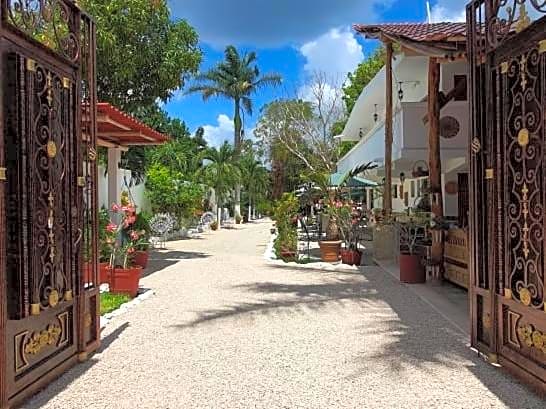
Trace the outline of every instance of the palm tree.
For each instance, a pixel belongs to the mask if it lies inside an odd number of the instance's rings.
[[[222,206],[225,202],[229,193],[240,183],[241,176],[240,171],[237,165],[237,158],[235,150],[229,143],[225,142],[221,147],[217,149],[213,147],[209,148],[203,153],[202,158],[206,162],[203,168],[199,172],[204,178],[207,184],[213,188],[215,192],[217,208],[218,225],[220,228],[221,220],[221,212]]]
[[[189,93],[201,93],[204,102],[213,97],[221,97],[234,101],[234,138],[235,154],[240,155],[243,139],[243,124],[242,117],[243,111],[252,116],[253,110],[253,103],[252,96],[260,90],[267,86],[279,86],[282,80],[280,75],[273,73],[262,74],[256,64],[257,56],[255,52],[241,53],[233,46],[227,46],[225,50],[225,59],[217,64],[214,68],[196,77],[196,84],[189,89]],[[240,216],[240,186],[236,186],[236,206],[235,213]]]
[[[252,204],[254,204],[254,208],[255,210],[256,203],[259,198],[267,192],[270,183],[268,170],[263,166],[261,162],[256,160],[252,152],[242,157],[239,164],[242,176],[243,186],[247,193],[249,198],[248,215],[249,221],[252,217]]]

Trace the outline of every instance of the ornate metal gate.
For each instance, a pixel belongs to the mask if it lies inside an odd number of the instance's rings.
[[[1,0],[0,17],[0,88],[1,92],[0,129],[0,323],[1,331],[0,408],[17,403],[79,360],[84,360],[99,344],[97,249],[95,118],[95,34],[93,22],[70,0]]]
[[[545,286],[546,250],[545,244],[546,178],[546,16],[546,0],[476,0],[467,6],[468,26],[468,46],[472,83],[471,119],[473,132],[470,143],[471,149],[471,290],[472,344],[498,362],[542,391],[546,391],[546,321]]]

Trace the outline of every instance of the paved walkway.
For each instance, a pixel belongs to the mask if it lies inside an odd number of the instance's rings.
[[[175,243],[155,264],[160,270],[142,280],[143,284],[155,290],[156,296],[127,313],[114,319],[104,331],[104,348],[85,364],[79,365],[31,401],[26,407],[65,408],[312,408],[544,408],[544,403],[511,378],[477,358],[466,346],[466,338],[412,293],[379,268],[367,267],[363,273],[335,273],[267,266],[262,257],[269,234],[269,224],[262,223],[205,235],[203,239]]]

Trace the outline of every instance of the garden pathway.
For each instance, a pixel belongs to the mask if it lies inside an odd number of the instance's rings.
[[[104,331],[103,348],[86,363],[76,367],[27,404],[26,408],[268,408],[544,408],[544,403],[514,380],[476,357],[466,345],[466,337],[435,313],[412,292],[377,267],[366,267],[363,273],[338,273],[268,266],[262,257],[269,237],[269,223],[257,223],[235,229],[205,234],[202,239],[169,243],[170,250],[157,257],[156,266],[159,270],[143,279],[141,283],[157,292],[155,296],[113,320]]]

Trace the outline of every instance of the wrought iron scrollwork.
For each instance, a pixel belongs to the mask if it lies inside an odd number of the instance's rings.
[[[488,19],[487,26],[487,37],[490,48],[497,48],[512,33],[518,33],[526,29],[536,18],[546,14],[546,0],[498,0],[492,2],[492,16]]]
[[[57,52],[72,62],[76,62],[79,58],[80,46],[79,39],[75,32],[75,23],[74,25],[75,14],[71,6],[64,0],[7,0],[7,7],[8,15],[7,20],[10,24],[30,37]]]
[[[506,248],[511,250],[506,254],[507,260],[506,265],[511,267],[507,278],[514,297],[525,306],[541,310],[544,305],[544,270],[543,265],[544,213],[545,207],[542,192],[545,187],[543,182],[544,148],[543,144],[544,120],[542,107],[544,103],[542,90],[544,86],[542,73],[544,56],[536,47],[508,61],[508,70],[504,71],[504,98],[513,102],[505,105],[504,115],[506,171],[505,186],[508,204],[506,216]]]

